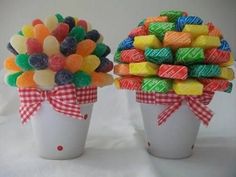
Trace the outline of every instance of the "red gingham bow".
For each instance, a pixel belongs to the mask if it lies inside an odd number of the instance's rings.
[[[81,113],[79,104],[77,104],[78,100],[76,96],[78,93],[80,89],[76,89],[74,85],[70,84],[66,85],[64,85],[55,87],[53,90],[47,91],[42,90],[35,88],[19,88],[18,91],[19,91],[20,105],[19,111],[21,118],[22,123],[26,123],[31,117],[33,115],[40,109],[41,105],[42,102],[47,100],[52,106],[55,111],[62,113],[69,116],[73,118],[82,120],[86,118]],[[85,95],[87,97],[83,98],[84,103],[85,102],[95,102],[95,96],[92,95],[93,100],[89,101],[91,96]],[[87,94],[92,92],[90,91],[91,92],[86,92]],[[87,91],[90,88],[86,88]],[[94,90],[94,88],[93,88],[89,90]],[[92,93],[96,94],[95,92]]]
[[[158,93],[149,93],[140,91],[136,91],[136,101],[140,103],[153,104],[164,104],[169,105],[162,113],[158,115],[158,125],[160,125],[165,122],[166,122],[169,117],[177,110],[178,110],[181,105],[183,100],[186,100],[187,104],[193,113],[202,121],[204,125],[208,125],[213,115],[213,113],[207,106],[210,102],[214,96],[214,92],[204,91],[203,95],[197,96],[186,96],[178,95],[172,92],[164,94]]]

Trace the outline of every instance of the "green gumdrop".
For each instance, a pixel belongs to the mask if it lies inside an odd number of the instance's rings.
[[[58,23],[60,23],[64,21],[64,20],[63,16],[59,13],[58,13],[55,15],[58,21]]]
[[[21,35],[22,37],[23,35],[22,30],[21,32],[20,30],[17,34]]]
[[[91,79],[90,75],[89,75],[86,73],[82,71],[77,71],[79,72],[74,73],[73,78],[73,83],[77,86],[75,87],[80,87],[78,88],[88,86],[91,84]]]
[[[6,79],[6,83],[11,86],[16,87],[16,83],[17,79],[23,72],[19,72],[12,74],[8,75]]]
[[[107,46],[106,45],[102,43],[98,43],[96,46],[95,51],[94,49],[93,54],[100,58],[100,56],[101,58],[106,51],[107,49]]]
[[[29,59],[28,61],[29,55],[25,54],[20,54],[16,56],[16,62],[17,66],[19,66],[22,70],[27,71],[28,70],[32,70],[33,69],[31,65],[29,63]]]
[[[73,27],[69,34],[69,36],[75,37],[77,41],[78,42],[82,41],[85,37],[86,33],[84,29],[81,27],[75,26],[77,27]]]

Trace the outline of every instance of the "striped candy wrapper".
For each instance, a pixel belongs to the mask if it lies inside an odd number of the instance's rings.
[[[142,50],[136,49],[128,49],[130,50],[125,50],[121,51],[121,56],[120,61],[126,63],[136,62],[140,62],[145,61],[144,52]]]
[[[172,65],[162,64],[159,68],[158,73],[157,73],[159,77],[167,78],[172,79],[178,79],[183,80],[187,79],[188,73],[188,68],[185,66],[176,65]]]

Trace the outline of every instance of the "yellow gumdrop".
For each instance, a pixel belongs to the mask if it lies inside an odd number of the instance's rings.
[[[82,63],[82,65],[80,69],[81,70],[85,72],[90,73],[94,71],[95,71],[95,70],[100,64],[100,59],[95,55],[91,55],[84,57]]]
[[[39,86],[39,88],[46,90],[48,90],[52,89],[55,85],[55,72],[52,71],[48,69],[44,69],[46,70],[36,70],[33,77],[34,82]]]
[[[24,36],[28,38],[31,37],[35,36],[34,35],[33,29],[34,29],[32,25],[24,25],[21,30]]]
[[[190,79],[186,79],[188,80],[175,80],[173,84],[173,90],[174,90],[176,94],[181,95],[202,95],[203,91],[203,84],[202,84],[196,80]]]
[[[26,39],[27,41],[26,37],[16,34],[17,35],[13,35],[10,40],[10,43],[15,50],[20,54],[23,54],[27,52]]]
[[[148,35],[144,36],[137,36],[134,38],[134,42],[133,43],[134,47],[138,49],[145,50],[145,48],[160,48],[162,46],[161,43],[158,38],[154,35]]]
[[[45,26],[50,30],[48,31],[53,31],[57,26],[58,25],[58,21],[56,16],[48,16],[45,20],[44,22]]]
[[[53,55],[54,54],[58,54],[60,51],[60,45],[57,39],[53,36],[50,35],[48,36],[44,39],[43,45],[43,49],[44,53],[48,55],[49,56]]]
[[[138,63],[130,63],[129,66],[129,72],[131,75],[142,76],[149,76],[156,75],[158,69],[158,65],[156,65],[150,62],[142,62]]]
[[[225,79],[228,80],[233,80],[234,78],[234,72],[232,68],[222,67],[221,68],[221,72],[219,78]]]

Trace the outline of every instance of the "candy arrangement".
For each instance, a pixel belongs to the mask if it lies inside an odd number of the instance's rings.
[[[140,22],[139,25],[130,32],[127,38],[120,43],[114,57],[114,61],[118,63],[114,68],[114,74],[121,76],[115,79],[115,84],[118,89],[139,90],[149,92],[166,93],[172,91],[178,95],[202,95],[204,91],[221,91],[229,93],[232,91],[232,83],[229,81],[234,79],[234,71],[230,67],[233,63],[234,59],[229,45],[218,28],[213,23],[204,23],[200,17],[194,16],[190,16],[185,12],[170,10],[172,11],[162,11],[158,17],[148,17]]]
[[[92,30],[90,24],[84,20],[69,16],[65,18],[60,14],[47,17],[44,21],[37,19],[33,20],[31,24],[24,25],[19,33],[12,36],[7,46],[8,50],[15,55],[7,57],[4,62],[4,68],[8,71],[5,80],[8,85],[20,88],[38,88],[47,90],[57,86],[69,84],[73,83],[78,88],[89,86],[102,87],[113,83],[113,79],[111,75],[106,73],[113,69],[113,63],[105,57],[110,53],[110,48],[102,42],[104,37],[96,30]]]

